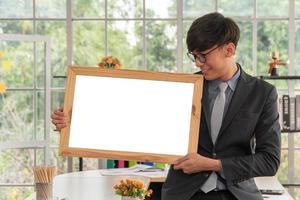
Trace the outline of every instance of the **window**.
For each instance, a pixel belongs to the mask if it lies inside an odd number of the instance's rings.
[[[180,72],[192,73],[199,70],[186,57],[187,48],[185,43],[186,33],[190,25],[195,18],[210,12],[218,11],[234,19],[241,28],[241,38],[238,46],[237,59],[247,72],[254,75],[266,75],[272,51],[278,51],[283,62],[289,60],[291,64],[286,67],[280,66],[280,74],[285,75],[293,73],[300,76],[300,0],[195,0],[162,0],[158,2],[150,0],[10,0],[0,0],[0,33],[29,35],[33,34],[48,35],[51,39],[51,105],[45,105],[44,78],[44,64],[43,43],[12,43],[6,46],[1,42],[0,51],[5,51],[4,57],[0,58],[0,77],[8,86],[7,92],[0,97],[0,112],[0,146],[8,141],[13,141],[16,147],[12,149],[0,151],[0,199],[10,197],[14,199],[21,199],[33,191],[32,173],[30,166],[46,162],[45,153],[49,154],[49,163],[59,166],[60,172],[76,170],[78,160],[59,157],[58,152],[59,134],[51,129],[49,134],[50,148],[22,148],[23,142],[43,140],[45,136],[43,124],[50,123],[49,119],[45,119],[45,107],[49,106],[53,110],[63,104],[65,80],[59,76],[65,76],[68,64],[96,66],[101,56],[108,55],[114,55],[120,59],[124,68],[157,71]],[[299,170],[299,160],[300,154],[299,133],[282,133],[282,162],[278,174],[279,180],[283,183],[300,183]],[[288,81],[283,81],[274,82],[280,95],[288,92]],[[104,164],[94,159],[85,159],[85,169],[92,169]],[[300,81],[295,81],[290,87],[296,94],[300,94]],[[300,197],[299,188],[289,186],[289,191],[292,195]],[[14,106],[13,113],[9,112],[9,106]],[[4,73],[10,66],[14,69]],[[20,176],[25,180],[16,180]],[[8,50],[17,54],[6,53]],[[7,60],[15,62],[10,64]],[[20,196],[10,196],[16,194]]]

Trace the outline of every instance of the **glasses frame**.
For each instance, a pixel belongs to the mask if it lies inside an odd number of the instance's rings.
[[[197,61],[204,64],[205,63],[207,59],[206,60],[206,56],[221,46],[223,45],[219,45],[217,46],[206,53],[201,53],[197,54],[197,55],[192,52],[187,52],[187,55],[192,62],[196,62]]]

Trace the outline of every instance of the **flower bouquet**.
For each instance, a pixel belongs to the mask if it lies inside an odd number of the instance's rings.
[[[121,68],[121,64],[119,60],[115,57],[111,56],[106,56],[102,58],[101,57],[100,63],[97,65],[101,68],[108,68],[119,69]]]
[[[149,198],[153,191],[151,189],[147,190],[144,184],[140,180],[128,179],[123,179],[114,185],[114,190],[117,195],[121,195],[123,198],[124,199],[133,199],[144,200],[146,195]]]

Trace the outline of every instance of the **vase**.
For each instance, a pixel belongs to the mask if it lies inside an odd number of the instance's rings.
[[[120,199],[125,200],[139,200],[139,198],[135,197],[126,196],[122,196],[122,198]]]

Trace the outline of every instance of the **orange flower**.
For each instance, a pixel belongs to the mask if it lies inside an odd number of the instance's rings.
[[[122,196],[128,196],[136,198],[139,198],[140,200],[144,200],[145,196],[149,196],[151,195],[153,191],[151,190],[147,190],[145,186],[142,181],[138,180],[130,179],[123,179],[113,186],[115,193]]]
[[[135,193],[137,192],[137,189],[134,187],[133,186],[132,192]]]
[[[147,197],[150,197],[153,192],[153,190],[151,189],[149,189],[146,194]]]
[[[119,69],[121,68],[121,64],[120,61],[116,58],[112,56],[105,56],[107,57],[103,57],[98,65],[101,68],[110,68]]]
[[[6,91],[6,85],[2,82],[0,82],[0,93],[5,93]]]
[[[112,64],[113,62],[113,61],[110,57],[109,60],[108,58],[106,62],[109,64]]]

